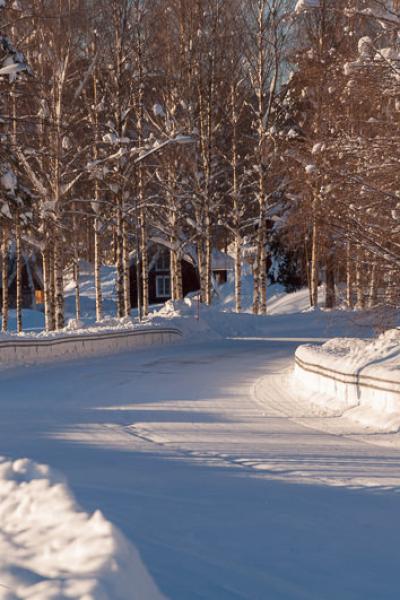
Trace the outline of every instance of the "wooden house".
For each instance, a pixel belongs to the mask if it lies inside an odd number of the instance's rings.
[[[22,283],[22,308],[34,308],[43,303],[43,282],[41,266],[37,260],[35,255],[23,255],[22,260],[22,267],[21,271]],[[16,278],[17,273],[15,253],[11,252],[9,258],[8,281],[9,307],[16,308],[16,297],[17,293]],[[2,287],[2,278],[0,273],[0,301],[2,301],[3,290]]]
[[[149,304],[158,304],[166,302],[171,296],[170,250],[159,244],[153,244],[149,251]],[[198,290],[200,286],[198,273],[197,269],[191,261],[186,258],[181,260],[183,291],[184,296],[191,292]],[[132,307],[137,307],[138,303],[137,278],[136,260],[135,256],[131,259],[130,276],[130,289],[131,303]]]

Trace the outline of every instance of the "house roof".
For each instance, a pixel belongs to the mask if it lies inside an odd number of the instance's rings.
[[[214,271],[225,270],[229,271],[234,269],[234,260],[231,256],[224,252],[217,249],[214,249],[212,253],[212,270]]]
[[[234,269],[234,259],[226,253],[215,248],[212,251],[211,261],[212,265],[212,271],[228,271]],[[184,252],[186,256],[189,256],[193,264],[197,266],[197,248],[193,245],[185,246]]]
[[[228,271],[234,269],[234,260],[231,256],[220,250],[214,248],[212,252],[212,271]],[[183,249],[182,258],[197,267],[197,250],[195,244],[186,244]],[[149,268],[151,269],[159,255],[159,250],[163,249],[167,251],[169,250],[169,246],[167,242],[165,244],[156,242],[151,242],[152,247],[159,247],[150,260]],[[131,267],[136,261],[136,250],[133,250],[130,254],[130,261]]]

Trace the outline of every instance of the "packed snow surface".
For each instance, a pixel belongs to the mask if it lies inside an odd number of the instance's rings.
[[[70,598],[108,600],[142,599],[161,600],[161,595],[145,569],[136,550],[113,525],[106,520],[99,510],[89,515],[78,507],[64,479],[46,466],[24,459],[10,461],[0,457],[0,599],[5,600],[23,599],[36,600],[59,600]]]

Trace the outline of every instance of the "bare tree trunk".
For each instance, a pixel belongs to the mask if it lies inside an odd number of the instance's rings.
[[[260,275],[259,250],[257,250],[257,254],[255,260],[253,264],[253,306],[252,308],[253,314],[259,314],[259,292],[260,288],[259,286],[260,280],[259,273]]]
[[[80,267],[79,244],[79,233],[78,228],[76,212],[78,207],[74,206],[73,222],[74,240],[74,256],[73,269],[75,292],[75,317],[78,324],[81,317],[80,287]]]
[[[171,248],[170,253],[170,286],[171,300],[174,301],[178,300],[177,279],[177,255],[176,250]],[[172,242],[172,237],[171,240]]]
[[[235,309],[237,313],[241,313],[242,289],[242,272],[241,249],[241,237],[237,232],[235,239],[235,255],[234,259],[235,279]]]
[[[140,247],[142,271],[142,312],[143,316],[147,316],[149,311],[149,276],[148,253],[148,246],[147,229],[145,209],[142,207],[140,210]]]
[[[74,273],[75,295],[75,317],[78,324],[81,319],[81,311],[80,290],[80,282],[79,284],[80,276],[80,269],[79,258],[80,257],[76,256],[74,262]]]
[[[94,224],[94,247],[95,253],[94,270],[95,286],[96,308],[96,321],[99,322],[103,319],[103,302],[101,280],[101,265],[102,261],[101,256],[101,236],[99,232],[100,226],[100,220],[96,217]]]
[[[182,300],[183,298],[183,287],[182,266],[182,261],[180,253],[177,253],[176,260],[176,292],[177,300]]]
[[[265,211],[264,200],[264,187],[263,182],[260,178],[259,185],[260,185],[259,194],[259,220],[257,236],[257,257],[254,272],[253,308],[253,313],[266,315],[266,276],[267,278],[266,270],[267,264],[265,246],[266,242],[265,227],[265,220],[264,215]]]
[[[55,309],[55,326],[58,331],[64,327],[64,307],[63,284],[63,261],[61,243],[61,234],[56,225],[54,232],[54,275]]]
[[[259,314],[265,315],[267,311],[267,264],[266,247],[265,249],[266,242],[265,227],[263,222],[263,231],[261,236],[260,259],[260,271],[259,275],[260,281],[260,299]]]
[[[148,315],[149,309],[149,272],[148,249],[147,215],[145,205],[143,173],[143,167],[140,163],[138,166],[138,190],[139,212],[139,245],[141,272],[141,297],[142,301],[141,314],[144,318]],[[137,112],[137,118],[136,123],[138,135],[138,143],[140,147],[143,142],[144,106],[144,65],[144,42],[141,17],[140,16],[141,12],[137,10],[136,33],[137,33],[136,40],[137,86],[138,87],[137,104],[136,108]],[[140,2],[137,2],[136,6],[138,10]],[[140,285],[140,279],[137,284]]]
[[[121,319],[124,315],[124,293],[123,270],[123,221],[121,199],[118,197],[117,204],[117,219],[116,242],[116,284],[117,306],[117,317]]]
[[[112,256],[113,264],[116,265],[118,260],[118,242],[117,229],[115,225],[112,229]]]
[[[304,243],[305,255],[305,269],[306,273],[308,290],[310,306],[311,308],[313,305],[312,299],[311,278],[311,273],[309,256],[308,241],[308,234],[307,236],[306,234]]]
[[[325,297],[325,308],[329,309],[333,309],[336,303],[335,284],[334,259],[333,254],[329,253],[326,260],[326,266]]]
[[[265,194],[263,168],[261,157],[262,149],[262,124],[260,124],[260,129],[259,133],[260,137],[259,147],[258,151],[260,155],[260,163],[258,166],[259,171],[258,190],[259,215],[257,237],[257,255],[254,272],[253,308],[253,314],[266,314],[266,274],[265,237]]]
[[[2,233],[2,332],[8,332],[9,301],[8,279],[9,261],[9,233],[8,226],[4,223]]]
[[[205,303],[210,306],[212,302],[212,250],[211,227],[211,222],[209,212],[207,209],[206,218],[206,234],[205,243],[204,266],[204,274],[205,296]]]
[[[372,256],[372,267],[370,273],[370,281],[368,298],[368,302],[369,308],[375,307],[377,303],[377,295],[378,289],[377,291],[378,281],[378,274],[377,261]]]
[[[51,316],[52,330],[56,328],[56,322],[55,299],[55,281],[54,258],[54,246],[49,250],[50,272],[50,280],[51,300],[50,304]]]
[[[318,307],[318,294],[319,272],[319,229],[318,218],[316,212],[317,206],[317,202],[315,199],[313,202],[313,219],[312,242],[311,270],[311,291],[312,305],[314,308]]]
[[[16,245],[16,311],[17,333],[22,333],[22,306],[23,302],[22,293],[22,247],[21,232],[19,220],[19,214],[17,210],[15,227]]]
[[[354,308],[354,253],[354,248],[350,241],[348,241],[346,251],[346,302],[348,310]]]
[[[205,303],[205,292],[204,269],[204,261],[203,240],[198,238],[196,245],[197,251],[197,258],[198,270],[200,286],[200,293],[201,301]]]
[[[279,21],[276,17],[278,13],[275,2],[270,3],[266,0],[258,0],[257,9],[256,55],[253,60],[256,68],[254,79],[257,102],[257,117],[255,121],[257,128],[257,136],[256,161],[258,173],[258,184],[259,226],[257,246],[257,263],[255,273],[253,300],[253,313],[266,315],[267,310],[267,271],[266,238],[267,192],[264,144],[266,133],[269,126],[273,103],[278,85],[279,78],[280,62],[278,37]],[[267,55],[272,51],[272,64],[268,63]],[[269,89],[267,92],[267,82],[270,77]]]
[[[128,223],[125,217],[123,220],[123,283],[124,305],[124,316],[126,317],[130,316],[131,311],[130,288],[130,263],[129,248]]]
[[[101,264],[102,260],[101,245],[101,239],[100,232],[101,222],[98,216],[100,212],[100,192],[98,179],[96,178],[94,183],[95,205],[96,217],[94,220],[94,271],[95,287],[96,309],[96,321],[99,322],[103,319],[103,302],[101,282]],[[95,142],[93,146],[93,157],[95,161],[98,159],[98,146],[100,138],[99,125],[99,114],[97,110],[98,102],[98,73],[96,64],[93,73],[93,103],[94,109],[93,114],[94,134]],[[98,33],[96,29],[94,33],[93,44],[93,55],[96,56],[97,50]]]
[[[390,306],[396,306],[397,302],[396,292],[397,290],[397,273],[395,269],[391,268],[388,271],[387,279],[387,283],[385,296],[386,304]]]
[[[357,309],[361,310],[365,309],[365,302],[364,279],[364,275],[363,271],[365,267],[364,254],[360,246],[358,246],[357,251],[356,274],[356,305]]]
[[[44,296],[45,324],[46,332],[52,331],[54,328],[53,314],[52,307],[53,302],[52,301],[53,297],[52,293],[51,276],[51,262],[50,253],[49,249],[45,248],[42,253]]]

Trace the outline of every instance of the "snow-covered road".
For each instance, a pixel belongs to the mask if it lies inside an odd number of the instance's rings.
[[[400,556],[400,448],[398,436],[372,436],[336,414],[319,409],[292,384],[288,375],[297,341],[250,339],[216,340],[199,345],[181,345],[77,362],[7,370],[0,373],[0,455],[16,458],[26,456],[64,472],[78,501],[88,511],[99,509],[136,545],[146,566],[162,592],[173,600],[215,599],[284,600],[381,600],[398,599],[398,568]]]

